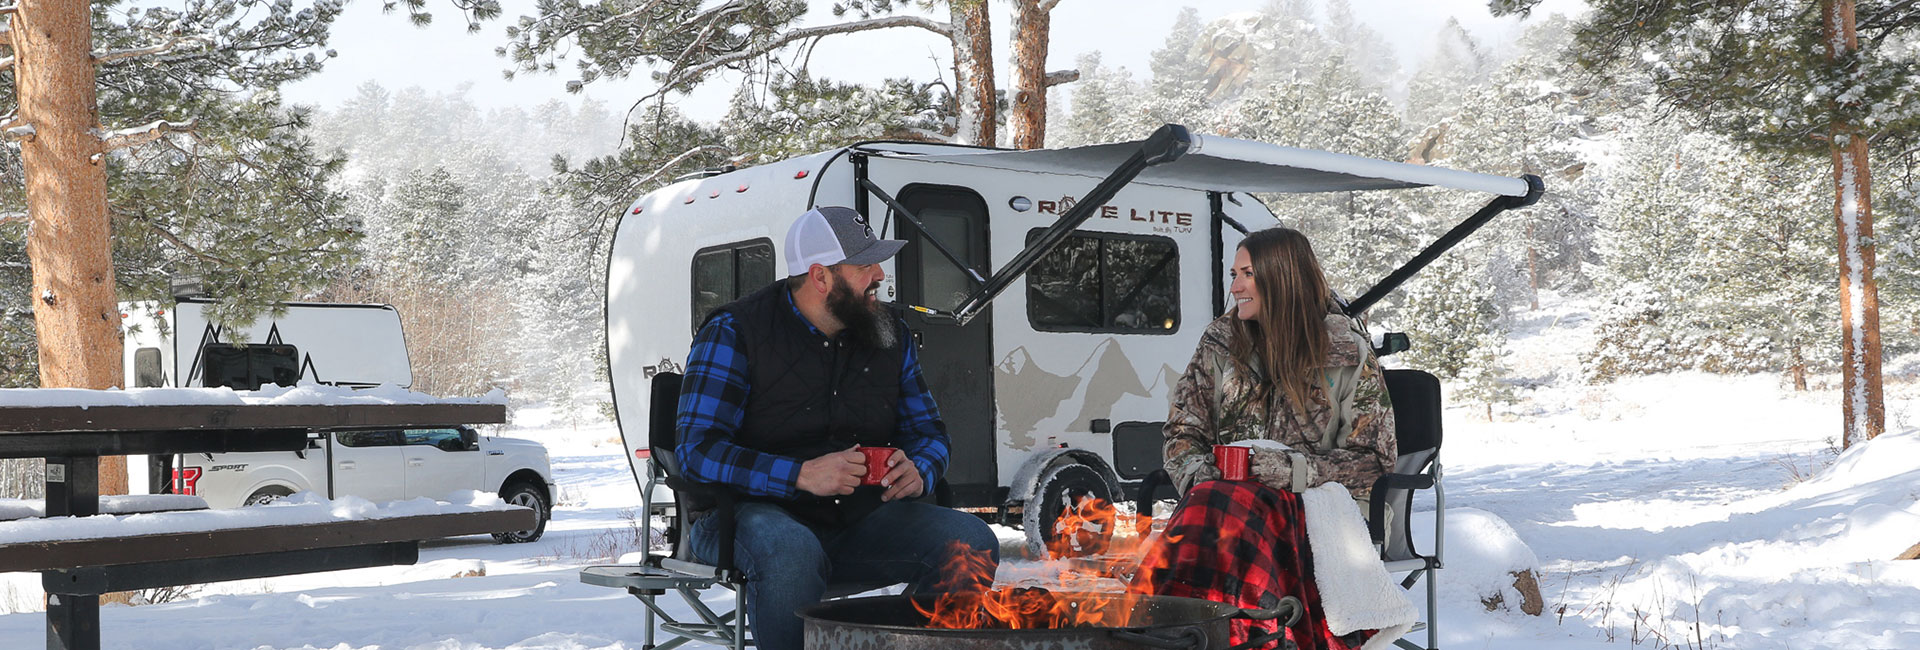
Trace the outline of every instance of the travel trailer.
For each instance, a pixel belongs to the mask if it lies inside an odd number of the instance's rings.
[[[398,312],[392,306],[367,304],[287,303],[282,315],[262,314],[249,328],[220,327],[206,316],[214,300],[184,296],[171,306],[152,302],[122,304],[126,382],[127,387],[228,387],[238,390],[254,390],[265,384],[293,385],[303,380],[330,385],[365,387],[390,384],[404,388],[412,386],[412,371]]]
[[[792,219],[815,206],[846,205],[864,214],[880,236],[910,242],[887,266],[880,296],[903,307],[928,380],[952,440],[946,503],[1025,529],[1040,543],[1063,505],[1085,495],[1117,500],[1138,490],[1142,479],[1159,467],[1169,387],[1183,371],[1205,326],[1227,307],[1225,269],[1245,232],[1277,224],[1275,216],[1248,192],[1327,192],[1439,186],[1496,195],[1481,211],[1351,304],[1359,313],[1499,212],[1532,204],[1545,189],[1538,177],[1507,178],[1203,135],[1169,124],[1145,140],[1057,150],[1012,151],[930,143],[867,142],[784,161],[685,180],[650,193],[630,205],[617,228],[607,272],[606,334],[616,413],[637,481],[647,486],[649,379],[659,372],[680,372],[695,332],[708,311],[775,281],[784,265],[780,244]]]

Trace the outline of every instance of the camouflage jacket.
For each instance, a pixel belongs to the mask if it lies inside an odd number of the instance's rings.
[[[1264,381],[1256,362],[1253,377],[1231,362],[1229,342],[1233,335],[1230,313],[1209,324],[1189,366],[1172,391],[1170,413],[1165,428],[1165,466],[1182,495],[1195,484],[1220,477],[1212,455],[1213,445],[1253,439],[1271,439],[1291,447],[1290,452],[1257,446],[1252,453],[1252,475],[1269,486],[1298,492],[1329,482],[1340,482],[1358,499],[1365,500],[1376,478],[1391,470],[1397,455],[1393,415],[1382,372],[1360,323],[1340,313],[1329,313],[1325,320],[1332,344],[1327,363],[1319,372],[1324,383],[1302,415],[1280,390],[1271,391],[1271,399],[1256,399],[1258,383]]]

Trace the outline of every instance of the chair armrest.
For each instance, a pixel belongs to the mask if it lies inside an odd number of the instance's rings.
[[[1164,469],[1157,469],[1150,473],[1142,479],[1136,498],[1136,514],[1148,517],[1152,517],[1152,507],[1156,500],[1154,495],[1160,488],[1172,485],[1170,474]]]
[[[1428,489],[1434,486],[1434,478],[1429,474],[1403,474],[1389,473],[1383,475],[1374,482],[1370,496],[1368,524],[1370,537],[1375,544],[1384,544],[1386,533],[1383,522],[1387,506],[1385,493],[1394,489]]]

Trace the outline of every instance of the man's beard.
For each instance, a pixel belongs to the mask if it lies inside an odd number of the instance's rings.
[[[877,349],[891,349],[897,344],[897,336],[887,310],[876,302],[869,306],[863,292],[857,292],[843,279],[836,275],[833,288],[827,297],[826,303],[831,315],[842,324],[844,334],[857,344]]]

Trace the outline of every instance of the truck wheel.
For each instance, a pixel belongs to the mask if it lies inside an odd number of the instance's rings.
[[[291,495],[291,491],[285,488],[276,486],[270,486],[259,489],[249,496],[243,503],[243,507],[264,505],[272,503]]]
[[[1114,529],[1111,488],[1099,471],[1082,463],[1067,463],[1044,471],[1032,498],[1024,505],[1023,526],[1027,538],[1030,556],[1036,558],[1050,558],[1050,548],[1067,557],[1099,555],[1108,547]],[[1061,516],[1072,506],[1080,506],[1087,499],[1103,500],[1108,504],[1102,515],[1082,521],[1061,521]]]
[[[510,504],[523,506],[533,509],[537,515],[537,525],[532,529],[507,533],[494,533],[493,537],[500,543],[525,543],[538,540],[542,535],[547,524],[550,514],[544,495],[537,487],[523,481],[516,481],[504,486],[500,492],[501,498]]]

